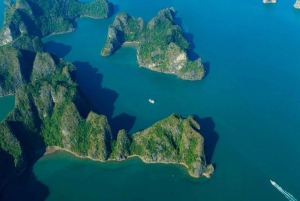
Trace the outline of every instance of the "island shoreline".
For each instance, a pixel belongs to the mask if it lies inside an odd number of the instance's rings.
[[[210,174],[204,173],[199,177],[196,177],[190,174],[189,173],[187,169],[188,169],[188,167],[187,165],[183,163],[167,162],[152,162],[144,161],[146,160],[142,157],[138,155],[132,155],[127,157],[127,158],[120,160],[111,159],[107,159],[106,161],[99,160],[92,158],[89,156],[81,156],[67,149],[59,147],[60,146],[48,146],[47,145],[46,150],[43,156],[45,156],[53,154],[58,151],[64,151],[69,153],[79,158],[85,159],[89,159],[94,161],[106,163],[105,162],[113,161],[120,162],[130,158],[137,158],[141,159],[143,163],[148,164],[172,164],[181,165],[185,167],[187,172],[189,176],[193,178],[198,179],[202,177],[210,178]]]

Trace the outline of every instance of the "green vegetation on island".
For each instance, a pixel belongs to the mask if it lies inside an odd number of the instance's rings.
[[[15,107],[0,124],[0,191],[6,182],[21,174],[36,154],[47,147],[56,147],[73,153],[79,156],[101,161],[114,160],[123,160],[129,157],[138,156],[145,162],[154,163],[179,163],[186,166],[190,175],[197,178],[203,175],[207,177],[213,172],[213,167],[206,164],[204,152],[204,140],[198,131],[200,127],[191,116],[185,119],[175,114],[138,133],[131,135],[126,130],[120,130],[116,139],[114,139],[106,116],[98,113],[80,90],[76,81],[76,68],[72,63],[66,62],[49,53],[43,51],[43,44],[39,35],[28,35],[32,32],[28,28],[28,32],[14,36],[8,44],[0,46],[0,95],[15,94]],[[14,12],[18,14],[23,13],[22,9],[28,9],[29,3],[34,0],[18,0],[14,3],[7,0],[5,3],[10,6],[7,10],[19,7]],[[20,22],[18,18],[6,15],[5,23],[10,22]],[[4,44],[6,39],[2,39],[0,43]],[[92,3],[103,2],[97,0]],[[4,26],[2,31],[8,28]],[[131,34],[132,38],[137,37]]]
[[[29,159],[39,150],[47,146],[56,146],[69,151],[79,156],[88,157],[95,160],[104,161],[109,159],[122,160],[132,156],[139,156],[144,162],[173,163],[179,163],[183,164],[188,168],[189,174],[195,177],[199,177],[203,174],[207,176],[211,173],[211,165],[207,169],[203,148],[203,137],[198,133],[199,125],[194,121],[192,117],[185,119],[175,114],[155,124],[146,130],[138,132],[132,136],[124,130],[120,131],[116,139],[112,139],[111,129],[105,116],[96,113],[92,111],[92,107],[81,92],[74,81],[76,78],[76,70],[73,65],[47,53],[42,52],[38,52],[35,57],[30,82],[20,87],[16,94],[16,101],[15,108],[0,125],[0,138],[2,142],[0,148],[12,155],[15,165],[23,169]]]
[[[16,2],[8,1],[5,2],[7,6],[5,13],[5,18],[3,28],[0,34],[0,45],[6,44],[12,41],[21,35],[25,34],[42,37],[52,34],[71,32],[76,29],[75,20],[80,17],[88,17],[101,19],[102,18],[107,18],[113,14],[113,5],[106,0],[95,0],[90,3],[85,3],[74,0],[64,1],[66,0],[16,0]]]
[[[131,154],[141,157],[143,161],[150,163],[178,163],[186,166],[190,175],[197,178],[204,174],[207,178],[213,171],[213,166],[211,165],[207,166],[206,163],[204,151],[204,139],[198,131],[200,128],[199,124],[191,116],[186,119],[177,114],[173,114],[167,118],[156,123],[150,127],[133,135],[133,141],[130,147]]]
[[[203,65],[200,58],[194,61],[188,59],[189,43],[185,38],[182,30],[179,26],[175,24],[174,17],[175,13],[172,7],[161,11],[160,11],[156,17],[152,19],[149,23],[145,23],[142,18],[135,18],[126,13],[121,13],[117,15],[113,24],[109,26],[107,39],[106,43],[101,52],[101,56],[110,56],[126,42],[133,42],[138,43],[137,58],[140,66],[148,68],[152,70],[170,74],[174,74],[183,79],[190,80],[198,80],[202,79],[205,73]]]
[[[36,52],[43,51],[43,44],[40,38],[31,36],[25,34],[8,44],[0,47],[0,97],[7,95],[15,94],[17,89],[24,84],[30,82],[30,77],[32,70],[32,64],[36,54]]]

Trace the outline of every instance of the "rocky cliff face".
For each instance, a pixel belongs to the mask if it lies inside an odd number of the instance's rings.
[[[89,157],[102,161],[103,161],[107,160],[109,156],[111,151],[111,147],[112,135],[110,126],[106,117],[107,116],[97,114],[93,112],[90,112],[86,120],[86,124],[88,125],[89,129],[88,128],[89,143],[88,152],[87,152]]]
[[[155,71],[171,74],[174,74],[183,79],[190,80],[198,80],[202,79],[205,73],[203,65],[200,58],[195,61],[190,61],[188,56],[189,44],[185,38],[183,32],[179,26],[175,24],[174,17],[174,9],[166,9],[159,12],[157,17],[153,18],[147,25],[141,18],[136,19],[125,13],[118,14],[113,24],[109,26],[108,32],[107,41],[101,52],[101,56],[109,56],[121,47],[124,42],[138,42],[139,44],[137,55],[137,59],[140,66],[148,68]]]
[[[0,57],[2,58],[0,61],[0,97],[7,95],[15,94],[17,89],[21,86],[29,81],[32,68],[32,64],[35,57],[36,52],[43,50],[43,45],[40,39],[36,37],[31,37],[27,35],[23,35],[15,40],[10,44],[4,46],[0,46]]]
[[[111,55],[121,47],[124,42],[129,41],[127,42],[137,41],[141,40],[143,32],[145,31],[146,24],[143,20],[142,18],[135,19],[135,18],[126,13],[121,13],[119,14],[118,14],[113,24],[109,26],[108,31],[107,41],[101,52],[102,57],[103,56],[109,56]]]
[[[32,36],[24,34],[23,35],[17,38],[10,44],[11,46],[24,52],[32,52],[34,53],[38,52],[42,52],[43,50],[43,44],[40,38],[35,36]],[[31,60],[30,62],[32,62]]]
[[[10,95],[15,93],[17,89],[25,83],[25,80],[22,74],[22,71],[25,71],[28,67],[26,64],[25,60],[21,51],[12,47],[8,46],[2,46],[0,49],[0,96]]]
[[[105,0],[96,0],[90,3],[83,3],[76,0],[50,0],[46,1],[40,0],[18,0],[14,3],[9,1],[5,2],[8,7],[5,14],[6,16],[2,30],[0,33],[0,45],[4,45],[9,43],[24,34],[42,37],[52,34],[69,32],[75,30],[75,19],[82,16],[96,18],[107,18],[113,14],[113,5]]]
[[[124,160],[125,159],[131,155],[130,148],[132,142],[132,138],[130,134],[125,130],[121,130],[118,132],[117,139],[113,147],[114,148],[112,154],[111,153],[110,159],[120,160]]]
[[[56,66],[55,62],[49,53],[39,52],[36,55],[33,65],[32,78],[33,80],[37,80],[44,77],[49,76],[56,70]]]

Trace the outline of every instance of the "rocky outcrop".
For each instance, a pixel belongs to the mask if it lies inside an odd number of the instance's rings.
[[[24,52],[25,51],[30,52],[34,52],[34,53],[38,52],[42,52],[43,50],[43,43],[39,37],[37,37],[31,36],[29,35],[24,34],[14,40],[10,45],[17,49],[18,49]]]
[[[37,80],[44,77],[51,75],[56,69],[56,65],[55,62],[52,57],[49,53],[39,52],[36,55],[33,66],[32,77],[33,80]]]
[[[106,116],[97,114],[93,112],[90,112],[86,120],[86,122],[89,128],[88,131],[87,135],[90,136],[89,139],[89,145],[87,155],[93,159],[98,159],[96,160],[104,161],[108,159],[110,152],[111,148],[112,136],[110,125],[108,123]]]
[[[132,138],[130,134],[125,130],[120,130],[118,133],[116,143],[115,141],[114,149],[110,157],[110,159],[121,160],[123,160],[130,156],[130,146],[132,142]]]
[[[294,8],[299,9],[300,9],[300,0],[296,0],[295,5],[294,3]]]
[[[0,46],[0,96],[10,95],[15,94],[17,89],[24,84],[29,82],[32,69],[32,65],[35,58],[36,52],[43,51],[43,43],[38,37],[34,37],[26,35],[22,35],[22,36],[18,38],[9,44],[4,46]],[[43,69],[44,67],[40,68]]]
[[[2,151],[6,151],[8,153],[13,156],[14,160],[14,165],[20,167],[24,167],[25,165],[23,153],[22,149],[19,142],[8,123],[5,121],[4,121],[0,123],[0,134],[1,132],[0,139],[0,146],[2,150]]]
[[[278,1],[276,0],[263,0],[263,3],[267,4],[270,3],[276,3]]]
[[[166,9],[159,12],[157,17],[153,18],[149,23],[145,23],[141,18],[136,19],[128,14],[124,13],[118,14],[113,24],[109,26],[107,40],[105,45],[101,51],[101,56],[110,56],[121,47],[124,42],[134,42],[139,43],[137,51],[137,59],[140,66],[156,71],[176,75],[182,79],[191,80],[199,80],[203,78],[205,73],[203,65],[200,58],[194,61],[190,61],[188,56],[189,44],[185,38],[183,32],[179,26],[175,24],[174,17],[174,11],[171,7],[170,9]]]
[[[81,121],[83,121],[74,103],[70,102],[64,109],[63,113],[62,114],[60,130],[62,137],[62,147],[65,148],[69,149],[77,143],[73,136],[78,128]]]
[[[28,67],[26,64],[25,60],[21,51],[12,47],[8,46],[2,46],[0,49],[0,97],[3,96],[8,95],[15,94],[16,90],[25,83],[25,80],[22,71],[26,71]]]
[[[0,45],[4,45],[9,43],[24,34],[42,37],[46,35],[70,32],[75,30],[75,19],[81,17],[88,17],[100,19],[110,17],[113,13],[113,5],[106,0],[96,0],[90,3],[85,3],[74,0],[50,0],[46,1],[40,0],[18,0],[14,3],[7,0],[5,3],[9,5],[5,12],[6,17],[4,23],[2,31],[0,33]]]

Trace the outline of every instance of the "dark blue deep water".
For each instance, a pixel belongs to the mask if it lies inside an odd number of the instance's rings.
[[[171,75],[162,74],[138,67],[135,47],[124,47],[108,58],[102,58],[99,53],[105,42],[108,25],[112,23],[115,16],[107,20],[79,19],[77,32],[44,38],[45,50],[53,53],[75,64],[78,70],[78,83],[82,89],[100,111],[108,117],[114,132],[124,127],[132,133],[145,128],[175,112],[183,116],[194,115],[201,126],[201,132],[205,139],[206,153],[208,162],[213,163],[216,169],[211,179],[193,179],[189,177],[182,166],[155,164],[143,164],[138,158],[119,163],[113,162],[103,163],[77,158],[67,153],[61,152],[41,158],[35,164],[32,169],[6,187],[2,194],[7,201],[22,197],[20,200],[159,200],[213,200],[217,201],[248,200],[267,200],[278,201],[287,199],[269,183],[270,178],[300,200],[300,145],[300,92],[300,11],[293,8],[294,0],[278,1],[277,5],[263,5],[261,1],[213,0],[188,0],[184,1],[174,0],[163,1],[153,0],[113,0],[118,13],[125,11],[136,17],[142,17],[148,21],[161,9],[173,6],[177,12],[176,21],[183,29],[191,45],[191,58],[201,57],[208,75],[201,81],[190,82],[181,80]],[[8,103],[5,99],[0,99],[0,108]],[[149,97],[157,101],[154,105],[148,102]],[[0,117],[4,117],[8,111],[0,111]]]

